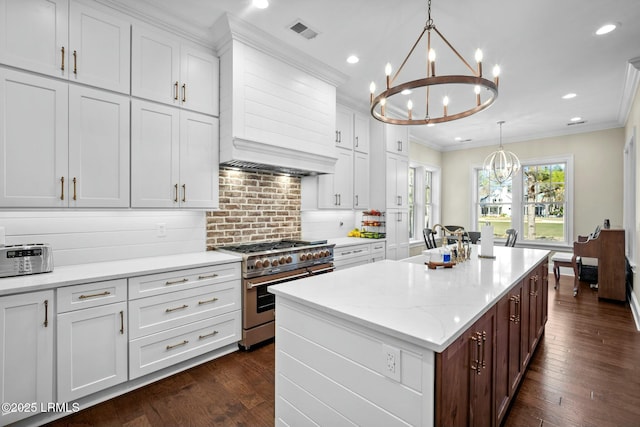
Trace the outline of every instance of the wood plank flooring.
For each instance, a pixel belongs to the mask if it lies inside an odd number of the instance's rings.
[[[544,338],[540,343],[516,398],[504,423],[504,427],[614,426],[640,427],[640,332],[636,331],[628,304],[598,301],[596,292],[584,287],[577,298],[572,297],[572,278],[563,276],[559,291],[555,291],[550,279],[549,304],[549,317]],[[50,425],[58,427],[103,426],[204,426],[269,427],[274,426],[274,343],[250,351],[234,353],[56,421]]]

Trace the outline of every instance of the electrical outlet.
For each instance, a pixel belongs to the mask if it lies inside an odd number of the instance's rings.
[[[157,223],[156,227],[157,231],[157,237],[166,237],[166,231],[167,233],[166,227],[166,223]]]
[[[401,358],[400,349],[384,344],[382,348],[383,364],[383,374],[388,377],[397,381],[401,381]]]

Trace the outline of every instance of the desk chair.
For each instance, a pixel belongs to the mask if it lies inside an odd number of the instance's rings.
[[[436,248],[435,234],[437,234],[430,228],[425,228],[423,231],[423,235],[427,249],[432,249]]]

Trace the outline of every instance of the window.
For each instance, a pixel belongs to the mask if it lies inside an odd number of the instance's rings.
[[[409,170],[409,231],[411,240],[418,240],[423,241],[422,230],[439,222],[439,176],[440,172],[438,168],[430,166],[415,164],[413,162]]]
[[[569,238],[572,234],[570,217],[572,186],[572,157],[523,162],[521,173],[501,184],[490,177],[487,171],[480,169],[475,169],[476,205],[474,209],[475,222],[479,231],[487,221],[493,225],[495,238],[506,238],[506,229],[515,228],[519,234],[518,240],[538,243],[569,244]]]

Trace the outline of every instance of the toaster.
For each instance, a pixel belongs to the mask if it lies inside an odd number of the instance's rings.
[[[53,271],[53,258],[51,246],[47,244],[26,244],[24,245],[18,245],[0,246],[0,277],[6,277],[26,275],[49,272]]]

